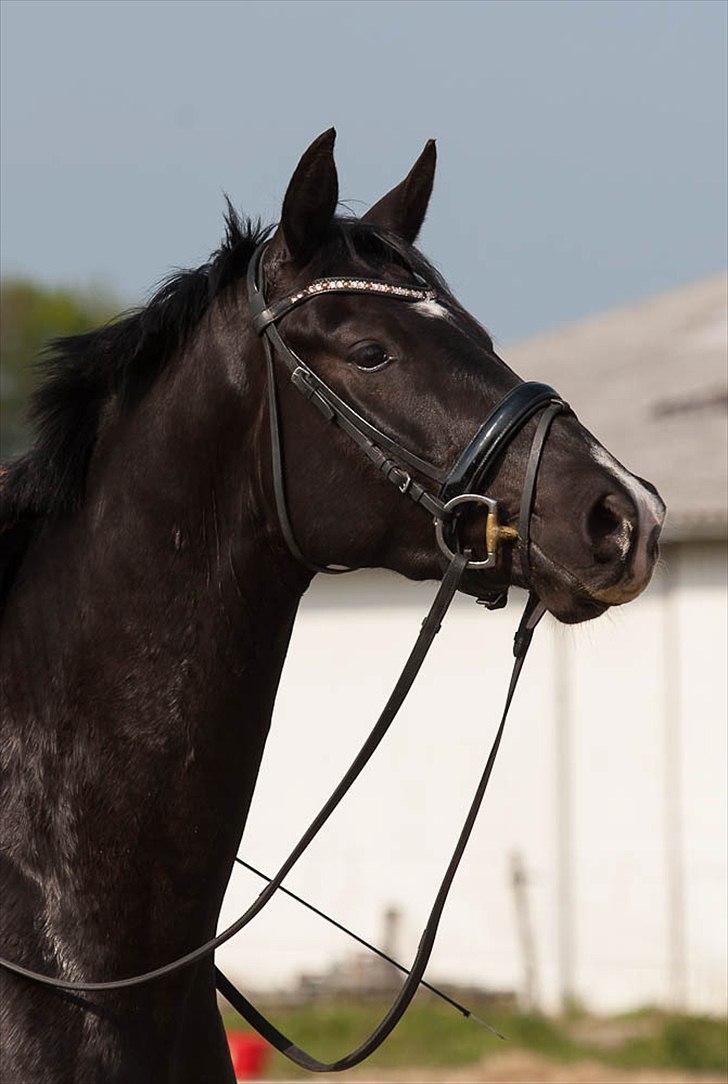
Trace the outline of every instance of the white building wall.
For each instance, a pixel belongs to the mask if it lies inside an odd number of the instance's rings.
[[[509,853],[519,850],[531,877],[529,890],[543,1004],[556,1007],[564,978],[560,961],[556,773],[559,725],[554,670],[566,652],[571,710],[566,731],[572,799],[571,856],[573,985],[575,993],[597,1010],[671,1000],[675,984],[667,871],[681,868],[668,862],[664,699],[676,688],[682,700],[678,717],[680,798],[688,1000],[691,1008],[722,1010],[726,1005],[726,686],[725,546],[696,546],[668,556],[661,576],[644,598],[591,624],[568,629],[545,620],[531,652],[484,808],[449,901],[429,975],[518,990],[523,978],[508,871]],[[504,612],[488,613],[469,599],[457,599],[403,712],[362,778],[286,883],[370,939],[381,939],[382,913],[391,904],[403,911],[400,952],[406,963],[411,958],[495,731],[511,665],[511,638],[523,596]],[[412,645],[435,588],[390,576],[362,574],[342,579],[320,577],[304,601],[297,623],[241,854],[272,873],[342,775],[378,714]],[[218,957],[251,990],[286,984],[302,971],[318,971],[355,949],[345,937],[281,896]],[[261,887],[251,875],[237,868],[227,894],[221,927],[241,912]],[[666,673],[665,621],[670,610],[679,615],[679,679]],[[666,575],[674,577],[675,596],[665,590]]]
[[[726,688],[726,663],[728,652],[724,595],[715,589],[718,581],[725,591],[726,549],[705,546],[692,548],[681,553],[678,574],[682,587],[676,599],[681,633],[681,722],[683,815],[686,897],[687,983],[689,1003],[704,1008],[725,1005],[728,964],[726,960],[726,925],[728,921],[728,892],[726,888],[726,856],[728,852],[728,836],[726,820],[726,775],[728,762]]]

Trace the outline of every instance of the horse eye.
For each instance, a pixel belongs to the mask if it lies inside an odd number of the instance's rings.
[[[364,341],[356,344],[348,353],[348,360],[355,364],[358,368],[371,371],[382,368],[393,359],[382,344],[375,341]]]

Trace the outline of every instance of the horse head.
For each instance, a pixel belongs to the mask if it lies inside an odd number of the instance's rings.
[[[285,507],[278,503],[290,549],[312,566],[387,567],[415,579],[439,577],[443,556],[432,529],[432,499],[451,497],[459,479],[498,505],[499,525],[488,519],[484,502],[466,499],[458,509],[458,545],[467,546],[473,558],[462,583],[470,593],[490,595],[513,583],[533,589],[553,614],[565,623],[588,619],[636,597],[651,580],[665,508],[654,487],[626,470],[566,408],[553,419],[534,483],[530,510],[517,526],[530,449],[548,393],[529,412],[528,388],[497,353],[489,333],[456,299],[441,276],[414,246],[428,207],[436,165],[435,143],[429,142],[406,178],[358,220],[336,217],[338,185],[331,129],[315,140],[298,163],[284,198],[280,224],[260,255],[259,282],[258,329],[265,336],[273,330],[271,378],[280,388],[273,428],[279,427]],[[487,475],[466,457],[477,443],[504,401],[515,403],[526,398],[525,417],[490,458]],[[336,413],[343,403],[344,420],[362,425],[365,436],[383,445],[384,464],[371,464]],[[489,561],[483,559],[489,530],[498,532]],[[413,482],[424,501],[400,499]],[[275,519],[275,503],[269,489],[269,515]]]

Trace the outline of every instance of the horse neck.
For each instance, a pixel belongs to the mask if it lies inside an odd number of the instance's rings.
[[[26,559],[21,582],[6,610],[4,645],[9,675],[7,701],[18,753],[8,777],[8,792],[31,838],[13,841],[35,883],[55,882],[57,907],[75,908],[74,922],[94,941],[82,916],[95,902],[94,883],[104,887],[99,899],[122,892],[131,926],[150,931],[141,939],[140,964],[167,957],[212,931],[252,795],[296,609],[304,583],[271,540],[275,530],[264,513],[263,386],[252,336],[244,342],[251,363],[226,367],[223,328],[215,319],[131,413],[107,425],[90,468],[86,498],[78,513],[46,529]],[[168,944],[150,925],[150,914],[173,915],[177,942]]]

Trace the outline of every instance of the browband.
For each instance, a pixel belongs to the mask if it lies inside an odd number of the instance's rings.
[[[343,277],[331,276],[314,280],[298,291],[267,305],[259,278],[260,262],[265,247],[261,246],[252,256],[248,270],[248,283],[251,306],[252,323],[257,333],[261,334],[266,328],[275,323],[298,305],[319,295],[330,293],[364,294],[373,293],[413,302],[434,300],[437,292],[429,286],[413,286],[354,276]]]

